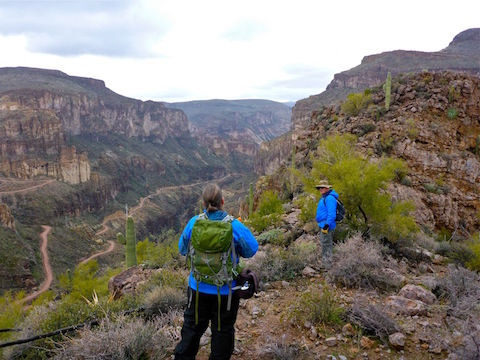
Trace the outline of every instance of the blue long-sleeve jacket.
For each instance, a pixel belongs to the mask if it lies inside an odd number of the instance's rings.
[[[249,258],[253,256],[258,251],[258,242],[248,228],[238,220],[232,220],[232,226],[235,249],[238,257]],[[180,237],[178,246],[180,254],[187,255],[188,251],[188,246],[191,238],[193,226],[198,217],[198,214],[189,220]],[[199,292],[217,295],[217,286],[209,284],[203,282],[199,282],[198,287]],[[218,211],[205,213],[210,220],[222,220],[227,214],[225,211]],[[195,290],[197,287],[197,283],[191,272],[188,279],[188,286]],[[225,285],[220,288],[220,295],[228,295],[229,289],[228,285]],[[235,280],[232,286],[236,285]]]
[[[322,196],[319,201],[316,212],[316,220],[320,228],[323,228],[327,223],[330,230],[334,230],[336,226],[336,220],[335,222],[336,214],[337,200],[340,196],[332,189]]]

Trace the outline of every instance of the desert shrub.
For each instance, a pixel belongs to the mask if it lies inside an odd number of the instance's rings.
[[[362,136],[366,134],[374,131],[376,127],[377,126],[373,123],[369,122],[360,125],[360,134],[358,135]]]
[[[6,292],[0,299],[0,329],[13,329],[19,323],[23,316],[23,304],[18,301],[20,297],[14,297],[11,292]],[[0,340],[3,340],[9,337],[12,334],[8,332],[0,333]],[[22,297],[23,293],[19,296]]]
[[[314,325],[333,325],[341,323],[344,309],[340,307],[334,292],[329,290],[326,286],[320,289],[319,288],[308,290],[302,293],[296,298],[292,300],[289,310],[288,320],[299,326],[303,326],[306,321],[310,321]]]
[[[167,350],[173,346],[176,340],[171,336],[174,332],[173,326],[160,317],[153,321],[145,321],[141,319],[131,319],[124,317],[113,320],[109,318],[104,319],[97,328],[86,328],[79,332],[79,336],[63,342],[56,352],[57,359],[131,359],[165,359],[168,354]]]
[[[146,315],[149,316],[167,313],[173,310],[180,310],[186,302],[186,298],[184,290],[176,288],[169,287],[165,287],[157,286],[144,294],[142,302],[144,309]]]
[[[257,254],[249,263],[249,267],[257,273],[262,282],[274,281],[294,278],[299,275],[306,265],[312,262],[317,258],[316,249],[316,244],[312,243],[306,243],[296,244],[294,243],[287,248],[272,246],[266,246],[264,252]]]
[[[458,356],[459,359],[476,359],[480,358],[480,275],[476,272],[450,264],[447,269],[447,272],[443,278],[438,279],[437,285],[434,291],[439,298],[445,301],[446,311],[448,317],[447,322],[452,330],[458,331],[463,334],[463,343],[459,346],[451,346],[450,351]]]
[[[173,266],[178,264],[180,256],[178,250],[178,238],[169,238],[162,242],[152,242],[147,238],[143,241],[139,241],[136,246],[136,248],[138,263],[143,264],[148,267],[155,268]]]
[[[388,336],[400,330],[400,328],[397,324],[394,319],[391,318],[377,306],[372,304],[368,304],[361,300],[356,300],[347,312],[347,320],[356,325],[362,329],[365,333],[374,335],[384,341],[388,340]]]
[[[475,258],[474,249],[471,249],[467,244],[454,241],[439,241],[435,249],[435,252],[440,255],[445,256],[449,262],[459,265],[465,268],[469,262],[474,261]]]
[[[281,215],[283,212],[282,202],[279,197],[277,193],[271,190],[267,190],[261,194],[256,211],[250,216],[248,220],[248,224],[252,226],[256,231],[260,232],[271,226],[278,226],[280,222]]]
[[[435,290],[437,297],[448,300],[448,313],[453,316],[460,318],[467,319],[471,317],[480,318],[480,309],[478,305],[480,302],[480,275],[473,271],[461,267],[457,267],[449,264],[447,273],[443,278],[439,279]]]
[[[256,238],[259,244],[264,245],[269,243],[270,244],[284,246],[282,245],[287,245],[285,239],[284,232],[279,229],[272,229],[272,230],[264,232],[258,236]]]
[[[476,238],[476,239],[470,241],[468,245],[467,245],[472,254],[470,259],[468,260],[466,264],[469,269],[476,271],[480,271],[480,238]]]
[[[335,246],[333,257],[333,265],[328,274],[331,279],[337,284],[351,288],[376,289],[383,291],[391,290],[399,288],[402,281],[387,270],[397,267],[393,259],[387,259],[382,253],[383,249],[380,244],[372,240],[367,242],[358,233]]]
[[[342,111],[348,116],[355,116],[359,114],[361,110],[366,109],[371,102],[371,94],[369,89],[367,89],[362,93],[353,93],[348,95],[346,100],[342,105]]]
[[[162,271],[156,272],[151,278],[149,283],[159,286],[168,287],[185,288],[186,284],[186,274],[179,271],[168,269],[162,269]]]
[[[284,337],[280,341],[276,341],[267,343],[265,347],[257,352],[257,359],[274,360],[285,360],[296,359],[300,360],[312,358],[312,354],[309,354],[307,350],[300,345],[295,342],[287,344]]]
[[[480,359],[480,330],[476,329],[466,332],[464,332],[463,343],[461,346],[454,347],[451,352],[455,354],[459,359]],[[480,327],[480,324],[476,325]]]
[[[121,271],[121,269],[110,269],[104,274],[100,274],[98,262],[95,259],[88,262],[77,266],[72,275],[69,271],[59,276],[59,285],[65,290],[69,292],[69,297],[79,300],[83,300],[85,298],[90,298],[94,292],[100,297],[109,295],[108,282],[110,278]]]
[[[415,239],[415,243],[422,248],[427,250],[431,252],[434,252],[436,248],[437,244],[437,243],[433,237],[426,234],[422,232],[419,232],[416,237]]]
[[[301,211],[299,217],[299,218],[303,223],[307,223],[311,221],[315,220],[316,210],[318,203],[317,198],[312,194],[305,193],[294,199],[295,205],[299,207]]]

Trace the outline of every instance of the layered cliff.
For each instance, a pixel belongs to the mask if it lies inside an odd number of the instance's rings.
[[[170,138],[182,139],[190,137],[187,118],[181,110],[167,109],[163,104],[150,101],[146,102],[127,98],[119,95],[106,88],[103,81],[69,76],[59,71],[24,68],[2,68],[0,72],[0,138],[2,139],[0,149],[0,170],[4,175],[25,178],[41,175],[51,176],[71,184],[86,182],[90,179],[90,164],[88,156],[85,152],[78,154],[75,148],[68,144],[67,138],[79,136],[96,136],[119,135],[128,138],[134,137],[145,141],[162,144]]]

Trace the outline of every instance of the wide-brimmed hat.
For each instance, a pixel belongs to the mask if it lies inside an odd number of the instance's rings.
[[[327,180],[322,180],[319,182],[320,183],[316,185],[316,189],[324,188],[328,188],[329,189],[333,187],[329,184]]]

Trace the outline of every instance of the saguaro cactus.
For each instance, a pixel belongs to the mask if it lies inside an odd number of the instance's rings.
[[[384,86],[385,96],[385,108],[388,112],[389,108],[391,99],[391,74],[392,73],[388,72],[386,82]]]
[[[127,268],[137,265],[136,245],[136,241],[134,224],[134,220],[132,216],[127,216],[126,225],[126,237],[124,234],[120,233],[117,234],[117,239],[120,244],[125,245],[125,249],[126,263]]]

